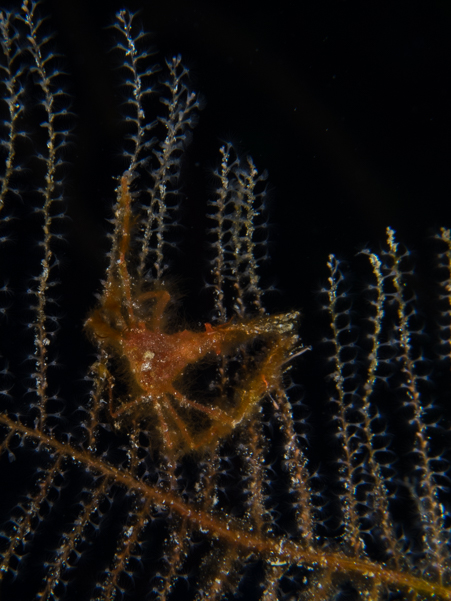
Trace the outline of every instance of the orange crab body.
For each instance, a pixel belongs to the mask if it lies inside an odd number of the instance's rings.
[[[115,269],[110,269],[107,283],[99,306],[93,310],[86,322],[85,327],[106,358],[101,371],[109,374],[109,413],[117,428],[145,422],[160,438],[169,454],[197,450],[213,445],[251,415],[263,397],[281,384],[282,374],[298,340],[296,332],[297,312],[270,316],[262,315],[246,320],[234,320],[218,325],[205,324],[205,331],[184,330],[169,333],[167,326],[167,310],[171,297],[163,285],[152,291],[136,293],[128,268],[127,257],[129,249],[131,223],[130,210],[131,202],[127,178],[123,176],[118,210],[122,216],[122,235],[118,245],[118,258]],[[190,367],[197,366],[204,361],[218,365],[209,387],[218,390],[216,395],[209,390],[198,393],[198,399],[180,385]],[[122,398],[116,398],[113,389],[115,379],[109,372],[108,357],[119,359],[126,366],[129,392]],[[231,377],[227,372],[231,361],[240,365]],[[258,340],[259,351],[253,348]]]

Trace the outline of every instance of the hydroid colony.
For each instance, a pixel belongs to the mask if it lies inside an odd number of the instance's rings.
[[[436,419],[428,380],[431,371],[422,355],[410,278],[409,254],[398,245],[390,228],[383,252],[364,251],[371,271],[361,335],[352,324],[348,285],[334,256],[329,261],[330,276],[324,292],[330,325],[331,370],[329,389],[334,422],[331,454],[337,457],[331,491],[314,473],[306,459],[309,451],[303,407],[316,400],[311,392],[301,404],[293,391],[290,370],[303,359],[298,312],[268,314],[259,274],[264,187],[251,159],[239,160],[231,146],[223,145],[210,218],[212,312],[203,324],[181,324],[177,316],[177,290],[170,276],[171,228],[177,224],[178,182],[183,153],[198,110],[197,96],[187,87],[187,73],[179,57],[168,61],[161,89],[143,39],[129,11],[118,12],[114,26],[125,79],[125,118],[130,130],[124,145],[128,163],[125,173],[118,174],[106,274],[97,299],[84,324],[98,354],[87,376],[91,393],[78,406],[66,372],[57,369],[59,341],[66,335],[58,298],[58,256],[64,200],[63,179],[71,118],[57,63],[36,4],[26,1],[19,14],[1,13],[3,109],[1,210],[5,275],[2,347],[2,474],[21,471],[25,482],[4,496],[8,511],[1,538],[1,574],[4,598],[38,599],[213,599],[246,597],[266,599],[331,598],[339,594],[370,598],[450,598],[449,509],[446,503],[448,433]],[[437,235],[442,293],[439,332],[441,361],[446,362],[449,354],[451,247],[449,230]],[[27,204],[37,212],[39,262],[25,302],[21,296],[21,275],[16,258],[21,239],[29,243]],[[389,433],[380,415],[388,400],[402,410],[403,419],[393,427],[405,437],[407,463],[392,458]],[[146,117],[146,97],[159,94],[164,109],[157,126]],[[23,129],[29,111],[40,125],[39,131]],[[400,496],[411,517],[403,521],[398,505]],[[32,153],[29,170],[22,169],[21,157]]]

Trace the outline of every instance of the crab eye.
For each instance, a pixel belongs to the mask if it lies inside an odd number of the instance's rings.
[[[155,355],[156,354],[151,351],[146,351],[143,356],[143,361],[141,365],[141,371],[148,371],[152,369],[152,360],[154,359]]]

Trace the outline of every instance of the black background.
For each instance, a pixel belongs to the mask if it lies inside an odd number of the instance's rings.
[[[301,310],[301,337],[314,350],[300,362],[301,380],[324,370],[324,350],[318,342],[330,333],[321,318],[322,300],[318,292],[328,280],[327,259],[331,252],[343,261],[357,297],[370,279],[357,254],[364,246],[378,252],[384,242],[387,225],[395,229],[398,239],[411,250],[417,276],[414,285],[423,317],[433,336],[436,307],[429,302],[437,296],[433,237],[440,227],[451,227],[450,193],[451,123],[450,113],[451,7],[445,2],[354,2],[350,1],[280,2],[264,5],[258,2],[134,2],[127,5],[144,31],[150,32],[149,41],[158,62],[180,53],[191,74],[191,86],[200,93],[205,102],[185,160],[181,182],[183,198],[180,220],[184,227],[172,273],[184,295],[183,312],[191,322],[205,321],[211,314],[211,299],[204,287],[208,266],[206,202],[213,197],[216,183],[212,173],[219,163],[218,147],[225,141],[232,141],[243,156],[250,153],[260,171],[268,170],[269,261],[263,268],[265,279],[279,290],[267,299],[270,311]],[[105,270],[107,245],[106,236],[117,175],[128,166],[121,156],[124,132],[120,110],[123,94],[117,55],[110,50],[119,38],[109,27],[123,3],[67,1],[42,4],[51,17],[50,27],[58,33],[55,43],[67,60],[60,63],[67,71],[76,119],[73,171],[68,170],[68,210],[73,226],[61,276],[68,289],[68,322],[78,332]]]
[[[428,298],[438,293],[431,288],[434,245],[433,236],[440,227],[451,227],[449,163],[451,132],[450,106],[451,6],[447,1],[409,2],[344,1],[252,2],[181,1],[151,2],[140,0],[127,3],[144,30],[150,32],[149,45],[156,49],[156,62],[180,53],[191,72],[191,86],[206,99],[182,168],[183,207],[180,218],[184,228],[171,276],[179,281],[184,295],[184,312],[189,322],[207,321],[212,305],[203,285],[208,268],[205,231],[208,226],[207,201],[214,193],[215,182],[212,173],[219,163],[218,149],[223,141],[232,141],[243,155],[250,154],[260,171],[269,170],[268,196],[270,259],[263,273],[279,290],[267,298],[270,311],[299,309],[302,313],[301,336],[314,350],[301,359],[299,380],[308,380],[306,399],[315,433],[331,416],[315,410],[315,380],[326,371],[325,351],[318,342],[327,334],[318,293],[328,278],[326,262],[331,252],[348,262],[356,292],[363,290],[369,275],[355,254],[366,245],[377,251],[384,240],[386,226],[395,228],[399,240],[414,251],[413,260],[419,265],[415,285],[427,324],[435,317]],[[119,106],[123,99],[113,46],[118,39],[110,28],[116,11],[124,7],[123,3],[61,0],[41,3],[40,14],[49,16],[48,29],[56,33],[55,48],[62,53],[57,65],[67,73],[67,89],[72,99],[74,144],[67,156],[66,189],[68,221],[65,227],[67,243],[60,246],[62,327],[59,349],[72,377],[82,379],[94,351],[82,332],[83,322],[92,305],[106,266],[107,238],[117,176],[128,166],[121,156],[124,130]],[[310,435],[313,467],[329,462],[318,434]],[[61,384],[64,395],[72,393],[72,378]],[[84,388],[75,384],[75,403],[83,399]],[[447,398],[448,390],[441,390],[437,397]]]
[[[158,52],[156,61],[180,53],[191,72],[192,85],[206,100],[185,164],[185,211],[182,217],[187,228],[183,255],[191,257],[180,273],[187,291],[198,288],[205,268],[205,200],[213,195],[214,181],[210,173],[218,164],[218,147],[223,140],[234,142],[241,153],[252,155],[259,169],[269,171],[270,252],[275,285],[281,289],[280,298],[273,301],[282,308],[308,308],[312,294],[327,277],[326,262],[329,252],[349,260],[366,244],[377,251],[390,225],[409,248],[421,251],[431,233],[450,224],[449,194],[450,132],[450,35],[451,7],[445,2],[278,2],[265,5],[255,2],[139,2],[129,3],[130,11],[140,11],[137,20],[151,35],[149,42]],[[104,267],[104,216],[109,216],[114,184],[112,179],[125,167],[119,156],[121,148],[119,73],[112,68],[117,57],[107,51],[115,41],[113,31],[106,29],[123,3],[70,1],[43,3],[41,11],[51,15],[57,46],[66,57],[77,118],[73,175],[69,172],[69,212],[78,228],[77,255],[81,262],[70,268],[84,272],[76,275],[96,282]]]

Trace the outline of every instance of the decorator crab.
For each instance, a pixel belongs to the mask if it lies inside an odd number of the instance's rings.
[[[117,259],[107,273],[106,285],[98,307],[91,312],[85,324],[86,330],[106,359],[99,369],[108,390],[108,411],[115,427],[120,428],[143,426],[155,433],[169,454],[177,454],[214,446],[217,441],[230,433],[256,410],[265,395],[282,387],[281,379],[287,364],[298,351],[294,348],[298,342],[296,328],[299,314],[295,312],[270,316],[262,315],[245,320],[234,319],[219,325],[204,324],[203,331],[185,330],[172,332],[167,325],[171,296],[167,288],[157,282],[151,290],[147,290],[131,275],[128,262],[132,224],[129,182],[126,174],[122,177],[116,216],[119,224],[116,248]]]

